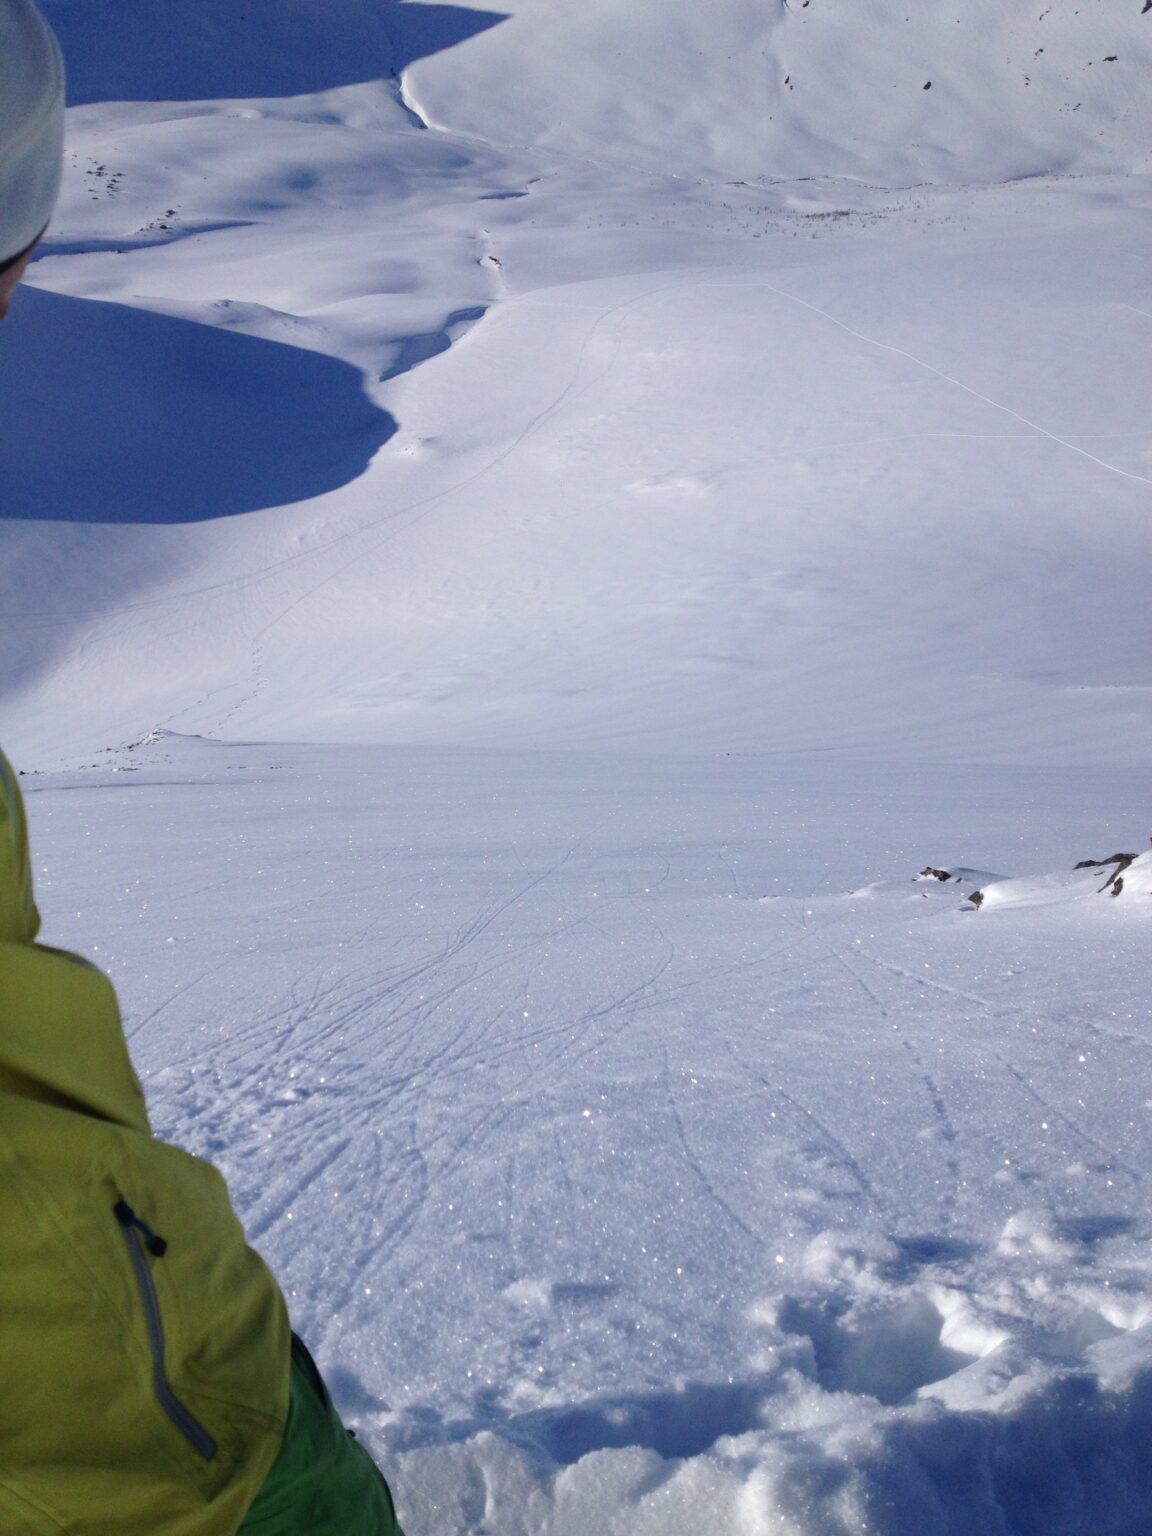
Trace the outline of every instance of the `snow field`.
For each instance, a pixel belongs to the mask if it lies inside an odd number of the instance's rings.
[[[874,224],[775,214],[755,248],[773,271],[732,264],[748,243],[729,230],[688,232],[699,266],[540,288],[543,232],[519,224],[486,242],[445,236],[442,276],[408,297],[409,332],[366,343],[388,298],[323,302],[301,337],[254,285],[233,301],[178,299],[189,274],[143,251],[152,315],[31,292],[8,337],[38,387],[13,412],[28,429],[7,442],[14,499],[48,486],[52,508],[157,525],[66,535],[36,521],[11,523],[5,606],[52,671],[9,699],[9,739],[42,762],[153,726],[290,738],[680,749],[684,734],[717,750],[835,750],[886,758],[894,745],[936,759],[1089,761],[1116,730],[1137,745],[1149,686],[1142,586],[1152,463],[1143,414],[1144,312],[1152,313],[1139,229],[1147,190],[1139,180],[961,194],[915,211],[876,204]],[[85,476],[72,476],[49,438],[28,467],[45,396],[88,422]],[[62,278],[115,270],[130,282],[136,253],[44,257],[36,270]],[[282,288],[286,264],[265,230],[211,236],[266,247],[248,266]],[[91,370],[116,335],[137,341],[151,363]],[[162,428],[173,452],[168,463],[138,470],[147,441]],[[258,507],[263,492],[291,503],[199,525],[206,512]],[[24,561],[50,568],[52,583],[26,581]],[[212,642],[187,648],[181,637],[203,624]],[[373,405],[358,391],[365,366],[376,379]],[[218,390],[219,369],[249,386]],[[690,226],[705,216],[692,201],[681,207]],[[306,268],[330,297],[324,266]]]
[[[70,158],[61,210],[0,345],[0,679],[5,749],[25,768],[47,941],[83,950],[113,974],[158,1131],[218,1162],[346,1411],[394,1480],[408,1536],[557,1536],[692,1529],[723,1536],[1142,1536],[1149,1528],[1147,829],[1149,440],[1147,407],[1150,16],[1135,1],[910,7],[888,0],[559,5],[330,0],[169,7],[47,0],[71,61]]]
[[[1017,904],[971,908],[966,881],[923,879],[925,824],[947,849],[1052,855],[1090,794],[1103,843],[1120,835],[1139,774],[934,768],[778,758],[680,759],[224,744],[164,735],[75,772],[25,779],[51,940],[84,945],[116,979],[158,1131],[219,1163],[343,1406],[389,1468],[409,1531],[524,1533],[695,1527],[714,1533],[960,1532],[1137,1530],[1152,1500],[1143,1460],[1152,1287],[1145,1249],[1148,1148],[1146,914],[1083,871],[1092,899],[1052,902],[1043,876],[981,887],[1017,891]],[[855,836],[845,838],[842,806],[855,806]]]

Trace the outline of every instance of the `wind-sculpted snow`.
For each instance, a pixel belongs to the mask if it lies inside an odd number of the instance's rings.
[[[83,946],[114,973],[157,1130],[218,1162],[344,1407],[390,1471],[409,1536],[575,1536],[693,1529],[725,1536],[910,1536],[1108,1536],[1152,1523],[1152,1407],[1147,954],[1150,900],[1054,899],[1042,876],[1006,879],[989,890],[1045,890],[1044,901],[974,910],[961,882],[918,877],[926,858],[964,849],[955,869],[1068,863],[1066,827],[1119,844],[1139,778],[1118,771],[1033,775],[820,762],[251,747],[196,742],[161,732],[78,773],[26,778],[50,941]],[[1013,809],[1033,779],[1027,836]],[[845,834],[842,806],[875,806]]]

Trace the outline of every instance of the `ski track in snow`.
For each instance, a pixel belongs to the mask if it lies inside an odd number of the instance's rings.
[[[850,898],[808,869],[793,882],[806,896],[765,895],[751,846],[736,863],[730,836],[702,835],[716,789],[704,772],[684,841],[665,833],[645,775],[611,797],[623,836],[581,821],[579,791],[556,826],[559,784],[592,786],[603,765],[519,768],[531,797],[497,777],[473,791],[496,822],[464,834],[453,790],[426,783],[324,777],[323,864],[285,863],[275,826],[295,797],[316,823],[315,770],[276,748],[275,818],[253,822],[264,789],[240,768],[202,778],[193,880],[155,869],[153,894],[124,882],[91,933],[115,954],[130,996],[150,966],[132,950],[165,929],[140,923],[138,903],[210,902],[212,930],[183,957],[177,986],[160,970],[130,1017],[158,1128],[222,1164],[253,1238],[274,1262],[356,1425],[377,1444],[404,1500],[493,1470],[490,1454],[566,1457],[567,1435],[598,1456],[660,1455],[662,1486],[697,1459],[725,1478],[727,1439],[786,1481],[823,1465],[823,1430],[793,1440],[776,1417],[858,1415],[881,1437],[858,1475],[880,1477],[901,1436],[938,1417],[1030,1429],[997,1401],[1012,1380],[1024,1414],[1044,1396],[1057,1357],[1073,1372],[1090,1368],[1079,1337],[1124,1340],[1152,1310],[1152,1286],[1140,1257],[1141,1171],[1093,1132],[1058,1070],[1036,1071],[1034,1027],[1144,1060],[1149,1042],[1137,1027],[1104,1033],[1096,1006],[1075,1026],[1079,956],[1051,954],[1021,1002],[1015,929],[960,907],[956,890],[913,885]],[[98,776],[38,788],[30,799],[53,890],[89,878],[69,860],[90,799],[125,807],[106,844],[127,866],[197,775],[149,771],[150,754],[235,762],[269,751],[159,737],[120,797],[104,797]],[[1079,930],[1110,957],[1113,1007],[1143,996],[1142,972],[1116,958],[1143,928]],[[236,880],[234,828],[249,840],[241,864],[271,885]],[[233,933],[227,964],[213,958],[214,932]],[[919,1393],[954,1406],[918,1410]],[[759,793],[761,765],[740,772]]]
[[[1067,437],[1061,436],[1036,423],[1011,407],[947,373],[905,349],[864,334],[821,307],[762,279],[757,279],[757,284],[791,303],[813,312],[855,339],[883,351],[903,358],[985,404],[1012,417],[1030,428],[1038,435],[1085,458],[1099,467],[1125,479],[1152,486],[1152,479],[1127,471],[1092,454]]]

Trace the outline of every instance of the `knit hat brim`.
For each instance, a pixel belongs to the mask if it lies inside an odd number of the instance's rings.
[[[31,0],[0,0],[0,266],[30,247],[48,223],[58,195],[62,169],[64,113],[64,72],[60,52],[54,35]]]

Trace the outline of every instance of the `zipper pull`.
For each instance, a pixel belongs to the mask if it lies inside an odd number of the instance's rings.
[[[138,1218],[132,1208],[121,1198],[113,1208],[117,1220],[123,1228],[136,1230],[142,1235],[146,1249],[156,1258],[163,1258],[168,1246],[166,1240],[156,1234],[148,1225]]]

